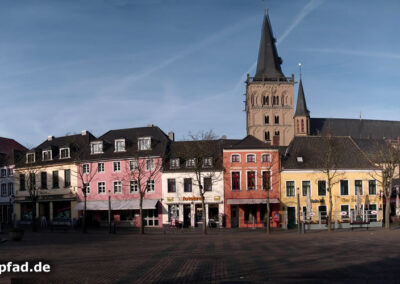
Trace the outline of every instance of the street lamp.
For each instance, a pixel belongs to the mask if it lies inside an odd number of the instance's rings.
[[[11,209],[12,207],[11,214],[11,220],[13,228],[17,227],[16,226],[15,221],[15,215],[14,206],[15,196],[16,195],[12,194],[9,197],[9,201]]]

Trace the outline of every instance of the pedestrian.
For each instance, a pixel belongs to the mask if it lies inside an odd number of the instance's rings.
[[[42,228],[46,228],[47,226],[47,221],[46,216],[42,216],[41,221],[41,226]]]

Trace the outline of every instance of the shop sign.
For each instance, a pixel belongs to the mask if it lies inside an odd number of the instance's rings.
[[[341,211],[340,214],[342,216],[347,216],[348,214],[348,212],[346,211]]]
[[[201,197],[183,197],[183,201],[201,201]]]
[[[375,210],[371,211],[372,216],[373,215],[376,215],[378,212]]]
[[[314,212],[310,212],[309,215],[311,217],[312,217],[316,214]]]
[[[167,197],[167,201],[169,202],[173,202],[174,200],[174,198],[172,197]]]
[[[214,196],[214,201],[220,201],[221,197],[219,196]]]

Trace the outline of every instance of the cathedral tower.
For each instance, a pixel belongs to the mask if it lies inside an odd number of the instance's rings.
[[[281,69],[282,60],[278,55],[268,14],[267,12],[264,17],[256,73],[254,77],[248,76],[246,83],[246,126],[248,135],[252,135],[263,141],[276,145],[288,145],[294,136],[294,124],[293,120],[294,114],[294,75],[289,78],[285,77]]]

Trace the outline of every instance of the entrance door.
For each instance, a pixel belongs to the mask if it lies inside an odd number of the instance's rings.
[[[237,228],[239,225],[239,213],[238,206],[236,205],[231,205],[231,227],[233,228]]]
[[[190,227],[191,223],[191,205],[189,204],[185,204],[183,208],[183,212],[184,218],[183,217],[184,222],[183,226],[186,227]]]
[[[39,205],[39,213],[37,217],[40,219],[44,216],[48,222],[50,219],[50,213],[49,202],[40,202]]]
[[[296,211],[295,207],[287,207],[287,211],[288,229],[291,229],[296,227]]]

